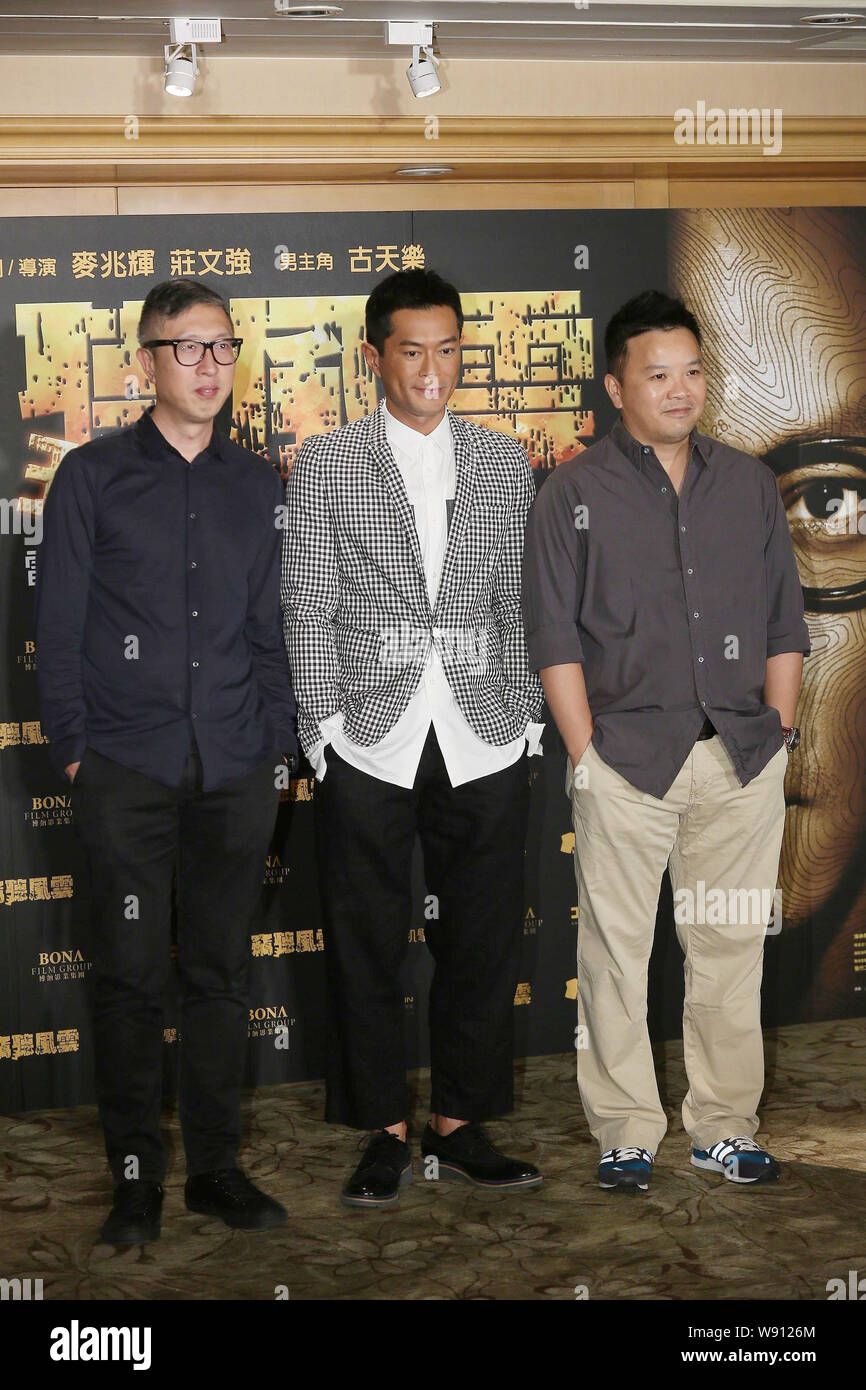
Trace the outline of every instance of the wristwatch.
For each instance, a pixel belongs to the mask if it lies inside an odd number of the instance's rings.
[[[782,731],[786,748],[789,753],[798,747],[800,742],[800,731],[798,727],[794,726],[786,726],[782,725]]]

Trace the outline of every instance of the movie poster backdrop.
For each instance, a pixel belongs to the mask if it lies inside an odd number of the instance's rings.
[[[703,324],[710,389],[702,429],[764,458],[777,474],[795,545],[812,639],[799,715],[804,737],[786,780],[789,811],[776,911],[765,944],[764,1020],[769,1025],[864,1013],[866,969],[866,780],[866,211],[857,208],[714,211],[580,211],[321,214],[3,220],[0,224],[0,1030],[0,1108],[14,1111],[91,1103],[87,873],[71,820],[69,786],[53,771],[40,721],[33,616],[42,506],[58,463],[72,447],[132,423],[154,400],[134,353],[140,304],[154,282],[180,276],[200,277],[226,297],[242,347],[232,397],[218,423],[287,477],[303,439],[358,418],[376,406],[379,387],[362,354],[364,302],[377,281],[394,270],[430,266],[458,286],[466,316],[461,376],[450,405],[458,414],[516,437],[530,457],[538,484],[608,430],[615,417],[604,389],[604,325],[621,302],[645,287],[671,288],[684,296]],[[249,1080],[256,1085],[320,1077],[326,1026],[324,958],[312,824],[316,782],[304,762],[283,796],[250,941]],[[514,1001],[518,1056],[562,1052],[575,1047],[577,902],[562,743],[548,723],[543,757],[532,759],[522,967]],[[680,1034],[683,968],[668,885],[664,885],[650,970],[650,1030],[656,1040]],[[426,999],[431,973],[424,923],[435,906],[426,895],[419,853],[404,982],[409,1064],[427,1063]],[[166,1075],[174,1075],[180,1022],[173,988],[164,1018]]]

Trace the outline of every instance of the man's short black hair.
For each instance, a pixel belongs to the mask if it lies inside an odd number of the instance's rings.
[[[697,320],[681,300],[656,290],[646,290],[628,301],[613,315],[606,328],[604,342],[608,371],[621,381],[629,340],[646,332],[654,330],[669,331],[676,328],[687,328],[694,336],[700,348],[701,334]]]
[[[165,318],[171,319],[198,303],[213,304],[222,308],[231,324],[231,318],[227,304],[219,293],[203,282],[189,278],[178,278],[159,283],[150,290],[143,304],[138,327],[138,343],[144,343],[153,336],[158,320]]]
[[[391,315],[399,309],[421,309],[444,306],[452,308],[457,318],[458,332],[462,331],[464,318],[459,294],[455,287],[430,269],[412,269],[391,274],[378,283],[368,298],[365,309],[365,338],[382,354],[385,342],[392,332]]]

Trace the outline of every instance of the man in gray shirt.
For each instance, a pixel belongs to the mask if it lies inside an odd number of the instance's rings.
[[[774,476],[766,464],[696,432],[706,395],[699,324],[681,302],[650,290],[623,305],[606,328],[606,390],[622,416],[608,436],[556,471],[541,490],[529,519],[524,560],[524,614],[529,654],[568,752],[566,788],[572,799],[578,891],[578,1083],[590,1127],[602,1150],[598,1181],[603,1188],[645,1192],[667,1121],[658,1095],[647,1028],[647,971],[662,875],[670,868],[677,933],[685,956],[684,1054],[689,1086],[682,1112],[695,1166],[745,1184],[778,1178],[778,1164],[754,1142],[764,1076],[760,994],[765,927],[772,911],[785,813],[783,784],[788,757],[800,740],[794,721],[804,655],[810,651],[801,592],[785,512]]]

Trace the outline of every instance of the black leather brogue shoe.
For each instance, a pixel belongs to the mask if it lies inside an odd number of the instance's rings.
[[[342,1189],[341,1200],[344,1205],[355,1207],[378,1207],[392,1205],[398,1201],[400,1187],[411,1180],[412,1170],[409,1144],[387,1130],[380,1130],[373,1134],[356,1169]]]
[[[456,1179],[483,1187],[501,1189],[534,1188],[542,1184],[543,1178],[536,1166],[522,1160],[507,1157],[494,1147],[479,1123],[466,1123],[444,1137],[439,1135],[427,1124],[422,1139],[422,1161],[425,1166],[425,1176],[430,1172],[443,1179]],[[435,1160],[435,1170],[430,1168],[431,1160]]]

